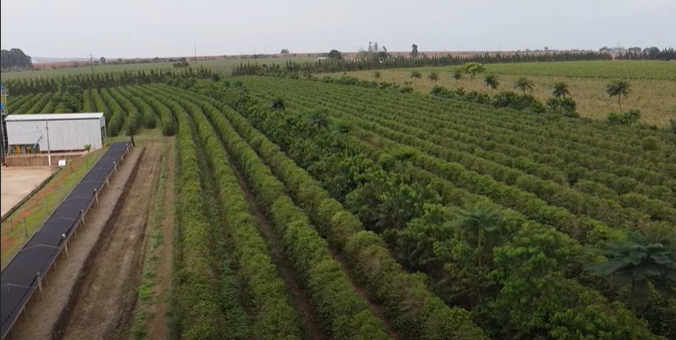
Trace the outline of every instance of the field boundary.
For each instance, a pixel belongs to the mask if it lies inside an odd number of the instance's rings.
[[[42,189],[58,174],[63,170],[60,168],[55,171],[40,184],[28,194],[24,198],[18,202],[0,218],[0,223],[8,219],[12,214],[18,210],[30,199]]]
[[[68,255],[68,242],[79,226],[84,226],[87,213],[95,202],[98,204],[98,196],[113,174],[117,172],[117,167],[130,150],[130,143],[114,143],[99,160],[87,173],[67,197],[42,225],[8,264],[2,272],[2,339],[6,338],[21,313],[25,311],[26,305],[37,289],[42,291],[42,281],[64,249]],[[44,228],[49,222],[55,222],[52,228]],[[70,226],[62,220],[71,220]],[[89,196],[90,191],[94,192]]]

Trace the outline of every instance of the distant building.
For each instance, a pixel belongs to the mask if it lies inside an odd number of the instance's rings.
[[[104,113],[68,113],[66,114],[23,114],[6,116],[5,120],[9,149],[9,154],[22,153],[81,151],[85,149],[85,145],[90,145],[92,150],[102,148],[106,137],[106,127]]]
[[[625,53],[626,51],[627,50],[623,47],[613,47],[612,50],[613,53]]]

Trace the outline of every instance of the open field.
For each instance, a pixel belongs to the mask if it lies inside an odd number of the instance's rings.
[[[89,170],[105,152],[105,148],[91,152],[85,156],[71,161],[56,174],[50,181],[3,221],[1,226],[2,248],[2,269],[14,255],[35,232],[86,174]],[[2,186],[4,207],[6,191],[9,202],[18,202],[29,193],[51,174],[51,170],[31,170],[3,168],[2,172],[3,180]],[[23,179],[24,173],[38,172],[40,180],[36,178],[32,186],[27,187],[15,179]],[[19,198],[17,194],[20,191],[26,193]],[[6,183],[5,176],[5,170],[9,176]],[[13,203],[8,209],[12,209]]]
[[[451,67],[426,68],[414,69],[422,72],[422,79],[415,80],[410,78],[410,74],[413,69],[389,70],[379,71],[383,81],[400,83],[411,82],[410,86],[421,93],[428,93],[433,86],[442,86],[450,89],[463,88],[491,94],[501,90],[512,91],[515,80],[525,76],[534,82],[534,97],[543,102],[552,96],[551,85],[557,82],[568,83],[571,96],[577,103],[580,116],[604,120],[609,112],[619,112],[617,98],[610,98],[605,92],[607,84],[612,80],[630,80],[631,90],[627,98],[622,98],[622,110],[635,109],[641,110],[642,120],[649,124],[665,126],[671,118],[676,118],[676,62],[601,61],[589,62],[497,64],[486,65],[486,74],[496,74],[500,83],[498,90],[493,90],[483,85],[483,75],[478,75],[474,80],[467,77],[458,81],[450,78]],[[374,80],[374,72],[370,71],[347,72],[348,75],[364,80]],[[432,72],[439,72],[439,81],[431,81],[425,78]],[[329,75],[333,77],[342,77],[341,73]]]
[[[20,169],[3,167],[1,172],[2,202],[1,211],[3,216],[12,208],[41,184],[52,174],[52,170],[48,168],[28,168]]]
[[[644,295],[612,286],[604,276],[587,268],[607,259],[588,251],[633,238],[638,233],[658,244],[676,237],[676,135],[665,131],[496,108],[385,88],[370,88],[317,81],[266,77],[240,77],[220,80],[198,79],[84,90],[82,106],[102,112],[119,135],[110,140],[124,140],[129,127],[135,128],[137,168],[121,170],[129,184],[115,184],[121,198],[104,203],[114,217],[98,229],[102,237],[83,247],[71,274],[81,278],[77,283],[63,281],[64,296],[47,312],[60,321],[18,331],[21,339],[38,338],[52,330],[56,339],[105,338],[137,340],[150,339],[427,339],[432,340],[621,339],[666,340],[676,338],[676,326],[662,321],[676,319],[676,299],[656,294]],[[558,79],[567,81],[579,107],[601,105],[601,97],[584,97],[593,87],[602,97],[607,78],[569,77],[554,63],[557,75],[528,75],[536,84],[536,97],[547,96],[547,85]],[[669,79],[650,79],[632,78],[633,91],[623,108],[660,99],[668,104]],[[26,95],[9,104],[24,112],[50,109],[50,94]],[[380,71],[384,81],[408,82],[408,70]],[[431,80],[412,81],[419,92],[430,92]],[[507,72],[499,75],[504,87],[518,75]],[[635,299],[646,300],[646,310],[633,309]],[[437,85],[457,87],[445,74]],[[481,79],[460,80],[479,90]],[[355,73],[361,79],[372,79],[373,72]],[[674,261],[665,249],[660,261]],[[667,270],[651,263],[651,270]],[[606,98],[610,109],[617,101]]]
[[[224,72],[229,70],[233,67],[243,63],[276,64],[282,64],[288,61],[294,61],[299,63],[316,60],[316,58],[296,57],[290,57],[286,58],[246,59],[229,59],[207,60],[190,61],[191,68],[202,67]],[[91,66],[75,67],[48,69],[43,69],[30,71],[8,72],[2,72],[1,77],[3,82],[9,80],[42,77],[80,75],[92,74]],[[173,62],[162,62],[158,63],[148,63],[113,65],[98,65],[94,66],[94,73],[100,73],[130,71],[139,71],[143,70],[147,71],[155,69],[176,69]],[[85,64],[84,62],[79,64]]]

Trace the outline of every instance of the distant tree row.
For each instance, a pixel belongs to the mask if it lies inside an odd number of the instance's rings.
[[[6,81],[3,85],[10,90],[13,95],[19,95],[63,91],[68,88],[74,86],[78,86],[83,89],[98,88],[106,88],[118,86],[137,85],[159,82],[163,82],[169,79],[178,77],[199,78],[207,78],[214,79],[219,77],[210,70],[202,67],[195,69],[188,67],[179,71],[165,70],[161,70],[139,71],[135,72],[131,71],[98,73],[93,76],[89,75],[79,75],[23,79]]]
[[[266,65],[249,63],[241,64],[233,69],[232,74],[236,76],[288,73],[297,73],[301,74],[314,73],[326,73],[399,68],[444,66],[460,65],[470,62],[487,63],[485,64],[498,63],[533,62],[595,60],[611,60],[612,58],[609,53],[589,52],[551,52],[543,54],[539,53],[491,54],[478,54],[471,56],[454,56],[449,54],[444,56],[423,56],[416,54],[418,47],[414,45],[410,57],[369,58],[352,60],[333,58],[332,62],[313,62],[297,63],[293,61],[288,61],[284,64]],[[381,47],[377,53],[372,47],[371,55],[385,53]],[[334,50],[332,55],[339,56],[340,52]]]
[[[0,60],[1,64],[1,70],[17,69],[21,69],[33,67],[31,57],[27,55],[20,49],[13,48],[10,50],[1,50]]]
[[[664,49],[660,51],[657,47],[652,47],[650,48],[646,48],[641,51],[640,48],[631,48],[626,52],[621,54],[616,57],[617,59],[628,60],[663,60],[667,61],[672,60],[676,60],[676,51],[674,48]]]

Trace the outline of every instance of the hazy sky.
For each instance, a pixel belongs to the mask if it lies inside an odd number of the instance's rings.
[[[292,52],[321,52],[330,50],[353,51],[367,46],[369,41],[377,41],[392,51],[408,51],[415,42],[421,51],[492,50],[542,49],[545,45],[553,49],[597,49],[605,45],[641,46],[676,47],[676,37],[668,27],[676,15],[676,0],[408,0],[340,0],[334,1],[302,0],[53,0],[1,0],[1,44],[3,49],[20,48],[28,55],[39,57],[86,57],[90,51],[97,57],[152,57],[161,56],[185,56],[193,54],[193,45],[197,46],[197,55],[252,54],[256,45],[256,52],[277,53],[286,46]]]

